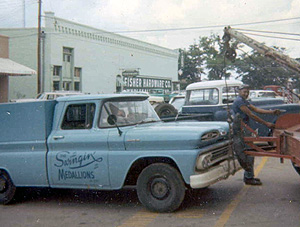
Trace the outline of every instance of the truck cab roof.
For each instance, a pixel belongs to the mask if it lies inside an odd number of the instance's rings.
[[[138,99],[143,100],[148,98],[148,96],[143,94],[97,94],[93,95],[85,95],[67,96],[57,98],[57,100],[58,102],[63,101],[82,101],[86,100],[105,99]]]
[[[225,80],[214,80],[212,81],[206,81],[193,83],[187,86],[186,91],[191,90],[207,88],[218,87],[225,87],[227,82],[227,86],[239,86],[243,84],[241,81],[237,80],[227,80],[225,84]]]

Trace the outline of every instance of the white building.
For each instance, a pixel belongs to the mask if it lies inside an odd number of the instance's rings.
[[[78,90],[87,93],[111,93],[123,90],[146,90],[154,88],[161,88],[165,90],[171,90],[173,86],[178,83],[178,51],[169,49],[137,40],[59,18],[55,17],[53,12],[45,12],[45,27],[42,28],[41,55],[42,68],[41,71],[41,91],[66,90]],[[20,28],[16,29],[0,29],[0,34],[10,37],[9,50],[9,55],[11,59],[31,68],[37,69],[37,28]],[[10,82],[9,99],[22,98],[31,98],[36,96],[37,90],[37,75],[28,77],[12,78]]]

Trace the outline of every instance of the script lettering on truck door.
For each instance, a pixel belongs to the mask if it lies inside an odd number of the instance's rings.
[[[97,169],[99,167],[98,163],[102,162],[103,158],[101,157],[96,157],[96,152],[86,153],[82,155],[77,155],[76,151],[72,153],[67,151],[64,151],[62,152],[57,153],[56,157],[56,161],[54,165],[59,168],[59,173],[58,178],[59,180],[74,179],[94,179],[95,177],[94,171],[86,171],[85,172],[84,167],[91,165],[93,165],[94,169]]]
[[[64,116],[60,119],[59,123],[50,136],[49,145],[49,158],[50,180],[54,187],[69,186],[93,188],[107,188],[109,187],[107,159],[108,152],[107,141],[107,131],[98,129],[95,115],[99,115],[99,103],[71,103],[65,107]]]

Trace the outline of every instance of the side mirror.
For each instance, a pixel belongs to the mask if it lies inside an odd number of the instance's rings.
[[[115,125],[117,122],[117,117],[114,115],[112,114],[108,116],[107,121],[109,125]]]

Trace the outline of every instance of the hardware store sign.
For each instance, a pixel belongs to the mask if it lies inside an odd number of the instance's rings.
[[[146,91],[153,89],[158,89],[171,90],[171,79],[165,79],[153,78],[141,77],[123,76],[123,80],[124,90]]]

